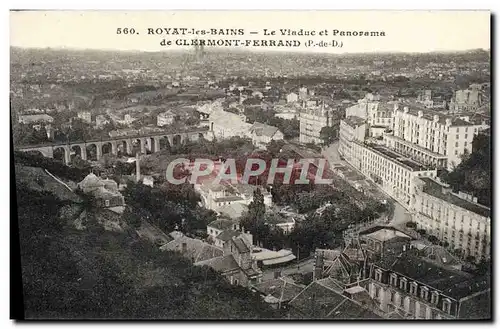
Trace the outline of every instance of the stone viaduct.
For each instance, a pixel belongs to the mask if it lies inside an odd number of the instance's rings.
[[[44,156],[50,158],[54,158],[56,154],[62,156],[65,164],[71,163],[71,155],[79,155],[83,160],[87,160],[89,154],[93,154],[95,159],[98,160],[105,154],[109,153],[116,155],[119,151],[131,155],[134,147],[140,148],[140,153],[144,154],[148,151],[155,153],[161,150],[168,149],[172,146],[183,144],[187,140],[192,141],[196,141],[201,138],[210,139],[212,131],[200,129],[193,131],[171,133],[171,132],[146,134],[134,136],[122,136],[98,140],[82,141],[78,141],[66,143],[56,143],[15,147],[16,150],[25,152],[34,151],[38,151]]]

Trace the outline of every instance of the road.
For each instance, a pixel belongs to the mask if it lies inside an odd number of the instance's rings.
[[[314,258],[309,258],[299,262],[292,265],[281,268],[272,268],[263,270],[263,274],[262,281],[268,281],[274,279],[274,273],[277,271],[281,271],[281,276],[288,276],[299,273],[303,274],[312,272],[314,268]]]
[[[380,193],[380,195],[384,195],[385,198],[392,201],[395,207],[394,215],[392,219],[388,224],[395,227],[403,226],[403,225],[410,220],[406,209],[398,202],[391,197],[381,189],[375,184],[372,184],[377,187],[377,189]],[[339,163],[352,169],[359,172],[357,169],[351,166],[345,161],[341,160],[340,156],[338,152],[338,141],[336,141],[322,151],[322,155],[327,159],[331,166],[335,163]]]

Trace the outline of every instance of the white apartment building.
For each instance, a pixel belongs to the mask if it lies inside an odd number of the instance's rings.
[[[242,114],[237,114],[225,111],[220,107],[216,107],[209,115],[209,128],[213,133],[214,137],[220,139],[230,138],[234,136],[238,136],[243,137],[250,138],[250,129],[252,128],[252,124],[246,122],[246,117]]]
[[[433,179],[422,177],[416,181],[416,187],[415,201],[413,205],[413,220],[417,223],[417,227],[421,229],[425,229],[427,233],[436,236],[441,242],[447,242],[449,248],[456,250],[459,249],[463,252],[463,257],[472,256],[479,262],[482,258],[486,259],[490,259],[491,240],[491,226],[490,209],[477,203],[477,199],[463,193],[456,194],[452,192],[451,188]]]
[[[232,185],[228,182],[224,183],[217,183],[207,182],[202,184],[195,184],[194,188],[200,195],[202,205],[206,208],[218,212],[225,206],[238,203],[248,206],[253,201],[253,192],[257,187],[252,185],[240,184]],[[264,197],[264,204],[269,207],[272,205],[272,194],[264,189],[260,189]]]
[[[424,109],[411,109],[405,106],[404,109],[396,109],[394,115],[394,123],[393,134],[386,134],[384,138],[388,147],[408,156],[424,164],[439,167],[446,168],[450,170],[461,162],[461,157],[466,151],[470,153],[472,150],[472,140],[482,126],[471,123],[468,116],[464,116],[460,117],[447,115],[437,112]]]
[[[346,117],[355,116],[365,119],[369,129],[369,136],[376,137],[380,129],[392,129],[393,123],[394,112],[398,107],[398,102],[381,102],[380,97],[369,93],[362,99],[358,100],[358,103],[346,109]]]
[[[299,115],[300,127],[300,134],[299,139],[300,143],[311,143],[320,144],[323,142],[320,136],[321,129],[324,127],[334,127],[340,124],[339,116],[335,114],[333,109],[329,109],[323,104],[317,106],[307,107],[301,110]]]
[[[174,121],[174,114],[170,111],[165,111],[167,112],[160,113],[157,117],[157,126],[161,127],[169,125],[173,123]]]
[[[339,137],[340,135],[338,150],[341,155],[349,162],[353,161],[352,146],[352,142],[356,140],[361,142],[365,140],[367,127],[365,119],[355,116],[351,116],[346,118],[340,122]]]
[[[367,177],[373,180],[385,192],[400,203],[406,208],[410,208],[415,189],[414,179],[421,176],[436,177],[437,173],[436,169],[426,166],[411,159],[395,152],[382,145],[370,144],[354,139],[350,141],[344,139],[345,137],[341,135],[341,143],[351,146],[339,148],[339,153],[349,163]]]

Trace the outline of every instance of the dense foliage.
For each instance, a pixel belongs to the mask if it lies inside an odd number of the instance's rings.
[[[486,134],[480,134],[474,137],[472,148],[472,153],[465,155],[461,163],[452,171],[448,173],[444,173],[441,178],[452,186],[455,191],[464,191],[472,194],[478,198],[478,202],[487,206],[491,206],[491,145],[490,136]]]
[[[218,274],[206,267],[193,267],[189,261],[174,253],[161,252],[153,245],[138,238],[132,229],[125,233],[115,233],[96,228],[79,231],[67,226],[57,218],[59,209],[68,205],[48,193],[35,192],[26,188],[22,181],[17,181],[18,213],[23,287],[26,318],[63,319],[104,319],[131,318],[186,319],[235,318],[242,319],[273,318],[277,316],[257,295],[242,287],[231,286]]]

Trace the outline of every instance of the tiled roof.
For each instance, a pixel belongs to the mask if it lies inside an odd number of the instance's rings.
[[[197,262],[221,256],[223,255],[223,251],[221,249],[197,239],[193,239],[185,236],[182,236],[164,245],[159,249],[164,250],[181,252],[184,257],[191,259],[195,262]],[[183,249],[183,244],[185,244],[185,249]]]
[[[411,249],[397,256],[389,256],[377,262],[376,265],[384,269],[396,272],[412,280],[422,283],[442,292],[444,294],[452,298],[459,299],[489,288],[490,283],[487,277],[479,279],[467,273],[458,270],[446,269],[417,255],[416,249]]]
[[[222,256],[210,259],[203,261],[197,262],[193,265],[198,266],[208,266],[218,272],[222,272],[222,273],[240,269],[239,265],[238,264],[234,258],[232,254],[224,256]]]
[[[211,223],[208,224],[208,227],[211,227],[220,230],[224,230],[232,228],[232,227],[234,224],[234,222],[230,220],[224,219],[221,218],[211,222]]]
[[[272,126],[265,124],[257,122],[254,122],[254,123],[250,129],[250,132],[253,133],[258,136],[263,136],[272,137],[277,133],[278,129],[277,127]]]
[[[289,301],[299,294],[305,287],[305,286],[295,284],[295,283],[287,281],[282,278],[279,278],[271,280],[262,282],[257,284],[253,286],[257,291],[266,296],[270,295],[274,297],[279,301],[285,302]]]
[[[313,282],[307,287],[289,303],[297,312],[291,312],[291,318],[316,319],[336,318],[341,319],[375,319],[380,317],[360,305],[336,292],[322,283],[324,279]]]
[[[225,230],[219,234],[216,238],[225,242],[226,241],[228,241],[234,237],[240,236],[241,232],[232,230]]]
[[[424,177],[419,178],[426,184],[423,188],[423,192],[452,204],[456,206],[467,210],[475,213],[481,216],[486,217],[490,217],[490,209],[477,203],[471,202],[461,198],[450,192],[448,193],[443,193],[443,186],[436,181],[430,178]]]

